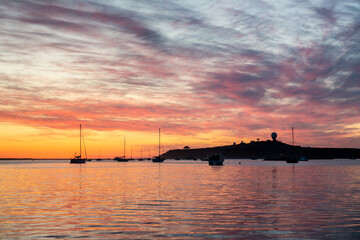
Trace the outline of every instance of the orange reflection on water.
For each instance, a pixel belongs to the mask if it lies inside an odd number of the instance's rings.
[[[204,162],[189,162],[169,161],[164,163],[140,162],[119,163],[115,162],[93,162],[82,165],[72,165],[67,162],[52,163],[0,164],[1,182],[0,186],[1,222],[4,229],[0,236],[4,238],[15,238],[21,236],[32,238],[50,237],[57,238],[89,237],[100,238],[142,238],[204,238],[214,237],[225,238],[254,237],[260,239],[266,237],[293,237],[304,238],[346,229],[354,230],[359,210],[354,204],[359,203],[359,193],[355,186],[360,169],[344,166],[340,167],[287,165],[279,166],[253,166],[228,162],[223,166],[209,166]],[[337,226],[337,230],[329,229],[329,225]]]

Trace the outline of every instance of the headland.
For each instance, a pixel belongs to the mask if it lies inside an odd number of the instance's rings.
[[[188,148],[171,150],[163,154],[162,157],[169,159],[205,159],[214,153],[222,153],[226,159],[262,159],[281,160],[281,156],[297,155],[298,156],[305,156],[309,159],[360,159],[360,149],[354,148],[319,148],[295,146],[291,145],[275,140],[273,141],[269,140],[267,141],[253,141],[249,143],[243,143],[223,146],[193,149]]]

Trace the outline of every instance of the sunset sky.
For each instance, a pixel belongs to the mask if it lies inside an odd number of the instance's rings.
[[[148,0],[127,1],[65,0],[0,0],[0,157],[71,157],[78,149],[79,123],[83,125],[87,151],[90,156],[112,157],[123,154],[123,141],[126,136],[127,156],[133,148],[133,156],[156,155],[158,128],[162,128],[162,151],[187,146],[193,148],[232,144],[256,139],[267,140],[274,131],[283,142],[291,143],[291,126],[295,128],[296,145],[317,147],[360,147],[360,2],[356,0],[299,1],[295,0],[217,1],[206,0],[176,1]]]

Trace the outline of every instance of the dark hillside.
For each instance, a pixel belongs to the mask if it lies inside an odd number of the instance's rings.
[[[162,156],[167,159],[174,159],[178,158],[183,159],[204,159],[214,153],[222,153],[226,159],[259,159],[270,158],[277,159],[281,156],[297,155],[298,156],[305,156],[311,159],[322,159],[345,158],[353,159],[360,158],[360,149],[346,148],[315,148],[295,146],[289,145],[281,142],[268,140],[270,141],[266,141],[252,142],[247,144],[245,143],[227,146],[222,146],[209,148],[189,149],[183,149],[171,150],[163,154]]]

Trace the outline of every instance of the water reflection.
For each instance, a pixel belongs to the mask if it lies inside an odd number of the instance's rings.
[[[359,165],[334,165],[330,163],[317,166],[297,165],[275,165],[271,166],[244,162],[240,165],[229,162],[220,167],[212,167],[202,163],[177,162],[158,164],[147,162],[97,162],[74,166],[67,163],[39,163],[15,165],[0,165],[1,178],[0,183],[0,220],[2,228],[0,238],[9,239],[65,238],[116,239],[201,239],[205,238],[256,239],[272,238],[277,239],[297,238],[302,239],[319,239],[352,238],[359,237],[360,195],[358,187],[360,172]]]

